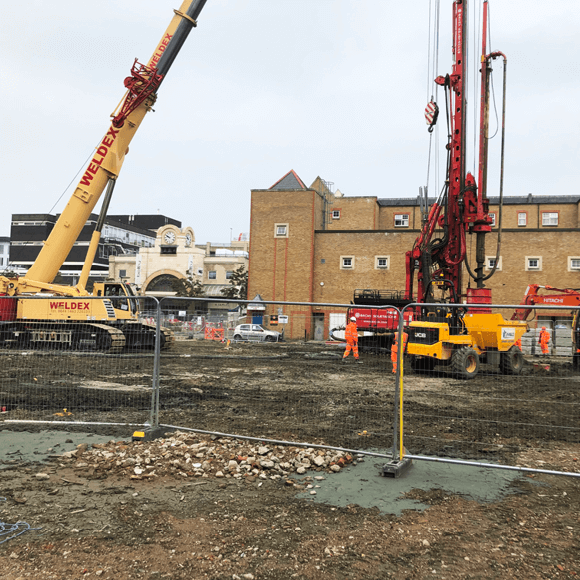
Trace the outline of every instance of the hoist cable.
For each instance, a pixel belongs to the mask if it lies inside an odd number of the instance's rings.
[[[477,72],[479,64],[479,48],[482,44],[481,25],[481,14],[482,8],[480,0],[476,12],[474,9],[473,22],[474,30],[477,30],[476,40],[476,44],[473,51],[473,70]],[[474,170],[477,170],[477,155],[478,117],[479,107],[475,105],[473,115],[473,164]],[[476,96],[479,94],[478,88],[480,75],[474,74],[473,79],[474,102],[477,102]]]
[[[53,205],[48,212],[50,215],[65,194],[78,177],[81,172],[86,166],[91,158],[93,157],[97,147],[94,147],[90,154],[85,161],[81,166],[78,171],[72,178],[68,185],[67,185]],[[23,244],[26,246],[33,241],[27,241]],[[13,263],[11,259],[7,265],[11,266]]]
[[[435,16],[434,53],[433,57],[434,61],[433,72],[433,78],[437,74],[439,63],[439,49],[440,27],[440,0],[436,0],[435,11]],[[440,169],[439,164],[440,160],[439,153],[439,128],[437,124],[435,130],[436,134],[435,141],[435,170],[434,183],[435,191],[439,191],[440,173]],[[433,80],[435,101],[437,102],[439,85]]]
[[[440,0],[433,1],[429,0],[429,19],[428,41],[427,72],[428,79],[427,86],[427,102],[432,101],[437,102],[437,94],[438,86],[435,80],[438,65],[439,51],[439,28]],[[433,130],[430,131],[428,154],[428,163],[426,181],[426,190],[428,195],[430,177],[431,159],[433,152]],[[437,165],[439,158],[438,153],[435,149],[435,190],[438,190],[438,169]]]
[[[428,30],[428,47],[427,64],[428,62],[427,69],[427,90],[426,101],[429,102],[429,95],[431,91],[432,74],[430,69],[431,61],[431,13],[432,9],[431,0],[429,0],[429,7]]]

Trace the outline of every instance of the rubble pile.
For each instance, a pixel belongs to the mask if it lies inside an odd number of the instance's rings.
[[[165,438],[149,442],[139,442],[111,441],[105,444],[95,444],[89,447],[85,444],[79,445],[76,450],[59,455],[58,459],[63,466],[70,465],[76,470],[87,472],[89,477],[100,477],[114,474],[125,475],[134,480],[144,480],[166,476],[177,476],[185,478],[211,477],[222,478],[241,478],[246,477],[277,480],[288,476],[292,473],[305,474],[307,470],[338,472],[349,463],[356,464],[348,453],[332,450],[276,445],[254,444],[248,441],[189,433],[176,432],[167,434]]]

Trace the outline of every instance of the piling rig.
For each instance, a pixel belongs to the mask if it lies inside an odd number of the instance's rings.
[[[406,329],[409,335],[407,350],[412,367],[417,371],[431,371],[437,365],[449,365],[455,377],[467,379],[476,377],[481,362],[498,365],[504,374],[519,374],[523,366],[523,355],[515,343],[527,330],[526,323],[506,320],[500,314],[491,312],[491,290],[483,283],[494,274],[499,258],[501,239],[501,211],[503,199],[503,168],[505,133],[506,56],[500,52],[487,53],[488,1],[483,3],[483,14],[478,175],[479,188],[474,176],[466,170],[467,126],[467,78],[468,0],[454,0],[453,5],[453,65],[451,74],[437,77],[434,82],[444,89],[448,135],[447,152],[447,175],[444,186],[437,200],[429,207],[427,193],[422,201],[422,229],[411,250],[406,253],[406,299],[429,305],[419,308],[419,320],[411,321]],[[488,134],[491,63],[495,58],[502,58],[504,63],[501,153],[499,226],[495,265],[488,275],[483,274],[485,259],[485,238],[492,228],[487,188]],[[466,240],[467,234],[476,236],[476,263],[474,269],[469,264]],[[426,115],[431,131],[437,119],[438,106],[433,101],[427,105]],[[476,287],[468,286],[463,295],[463,271],[464,267]],[[450,304],[463,304],[453,308]]]

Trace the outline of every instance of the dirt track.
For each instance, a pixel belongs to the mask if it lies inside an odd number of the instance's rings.
[[[74,460],[56,459],[46,467],[9,462],[0,472],[2,522],[21,520],[44,530],[28,532],[1,545],[0,567],[8,578],[251,578],[407,578],[442,577],[539,578],[574,577],[578,569],[580,485],[576,478],[542,475],[521,478],[513,484],[513,494],[487,505],[440,490],[408,490],[408,494],[432,506],[424,512],[410,511],[399,517],[366,508],[314,504],[296,496],[297,489],[283,478],[237,477],[186,477],[170,471],[150,480],[130,479],[129,471],[90,469]],[[315,345],[234,345],[229,351],[219,344],[179,343],[161,364],[161,422],[269,438],[321,442],[363,449],[390,446],[394,388],[388,357],[363,353],[364,365],[343,365],[333,348]],[[577,400],[578,382],[565,366],[553,365],[548,373],[528,365],[525,379],[483,378],[469,382],[469,398],[464,382],[409,375],[406,385],[406,445],[411,452],[505,461],[578,472],[578,429],[561,428],[568,416],[552,417],[551,399],[572,410]],[[142,420],[148,417],[151,359],[146,357],[81,357],[56,366],[52,355],[34,356],[1,353],[0,392],[10,394],[7,417],[54,418],[54,409],[69,408],[76,420]],[[502,423],[492,405],[499,397],[512,422]],[[116,439],[127,439],[127,428],[98,428]],[[114,408],[105,394],[115,391]],[[50,479],[37,479],[36,472],[45,472]],[[247,443],[240,442],[240,453],[245,453]],[[313,479],[297,482],[307,487]]]

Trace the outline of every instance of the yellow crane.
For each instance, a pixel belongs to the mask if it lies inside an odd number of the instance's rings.
[[[135,60],[130,75],[125,80],[126,93],[112,115],[112,121],[62,213],[32,266],[24,277],[11,278],[0,276],[0,303],[0,344],[32,347],[53,344],[68,348],[119,352],[125,348],[153,346],[155,338],[155,327],[140,321],[137,301],[129,285],[117,283],[95,283],[91,295],[86,289],[87,282],[114,187],[132,140],[145,116],[152,108],[161,84],[192,28],[197,26],[197,19],[207,0],[185,0],[175,14],[146,65]],[[105,192],[98,221],[92,237],[78,283],[74,286],[52,284],[102,193]],[[163,346],[167,346],[173,338],[171,332],[165,329],[161,332]],[[91,296],[101,297],[97,299],[86,299]]]

